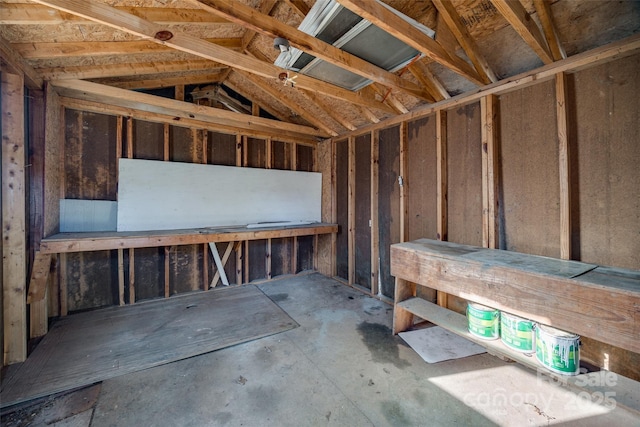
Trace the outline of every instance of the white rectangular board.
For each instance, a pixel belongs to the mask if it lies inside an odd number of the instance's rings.
[[[65,199],[60,199],[60,232],[83,232],[106,231],[116,231],[117,227],[117,202],[113,201],[101,200]]]
[[[119,159],[119,170],[117,231],[161,230],[239,225],[264,222],[321,222],[321,174],[317,173],[171,162],[129,159]]]

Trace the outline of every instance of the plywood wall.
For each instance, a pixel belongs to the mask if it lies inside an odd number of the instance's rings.
[[[438,172],[436,116],[446,112],[446,194],[445,237],[448,241],[479,246],[485,244],[487,224],[495,221],[500,249],[638,270],[640,265],[640,81],[636,76],[640,66],[640,53],[626,57],[511,87],[490,96],[497,115],[490,116],[483,113],[480,96],[472,96],[468,102],[453,101],[439,112],[411,115],[399,128],[406,128],[406,152],[402,154],[397,144],[403,137],[397,125],[381,125],[350,137],[356,141],[355,194],[348,195],[349,168],[347,139],[335,143],[335,160],[337,217],[344,231],[338,237],[336,256],[339,277],[347,279],[350,266],[356,269],[358,277],[365,277],[367,272],[362,270],[365,253],[357,244],[367,231],[357,228],[368,213],[364,207],[371,196],[369,178],[362,169],[378,169],[377,215],[379,220],[378,236],[380,241],[380,270],[383,295],[392,296],[392,286],[388,286],[388,245],[400,237],[400,226],[395,224],[395,211],[405,220],[407,239],[438,238]],[[582,336],[582,357],[585,362],[640,380],[640,356]],[[566,106],[569,169],[565,175],[562,161],[564,153],[558,127]],[[348,244],[348,207],[353,201],[356,205],[355,247],[351,253]],[[370,155],[369,136],[377,132],[379,136],[378,162],[367,166],[362,159]],[[401,202],[394,186],[399,174],[404,178],[406,212],[401,212]],[[459,312],[465,312],[467,301],[448,295],[446,307]],[[496,217],[488,217],[492,201],[488,192],[490,175],[495,181]],[[488,130],[497,133],[493,162],[482,137],[488,138]],[[558,105],[558,92],[566,78],[566,104]],[[436,294],[427,290],[421,297],[436,301]],[[571,228],[562,228],[563,217]],[[569,250],[563,249],[563,242],[570,242]],[[404,155],[404,169],[399,166]]]
[[[58,189],[48,189],[52,185],[45,180],[45,187],[49,192],[46,203],[61,198],[73,198],[99,200],[117,200],[117,159],[121,157],[140,159],[262,168],[272,167],[276,169],[314,171],[316,167],[314,147],[242,136],[112,115],[66,108],[61,118],[50,113],[51,120],[60,120],[63,124],[58,151],[54,139],[45,148],[64,161],[54,169],[46,169],[53,183],[58,182]],[[53,315],[111,305],[120,303],[119,280],[123,279],[124,303],[207,289],[217,270],[208,245],[184,245],[180,246],[124,250],[122,254],[122,276],[118,270],[118,251],[106,251],[69,254],[60,259],[59,276],[52,293]],[[225,268],[230,283],[243,283],[313,269],[316,254],[315,239],[311,237],[254,241],[234,246]],[[47,227],[49,234],[58,231],[54,213],[49,207]],[[218,250],[222,256],[228,244],[218,244]],[[59,291],[64,296],[58,300]]]

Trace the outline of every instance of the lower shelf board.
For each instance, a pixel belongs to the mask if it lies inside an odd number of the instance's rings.
[[[602,375],[607,375],[607,371],[593,372],[570,376],[555,374],[539,364],[534,355],[527,355],[511,349],[504,345],[501,340],[484,340],[473,335],[468,331],[466,316],[419,298],[413,297],[395,304],[394,310],[401,309],[461,336],[486,348],[490,354],[510,359],[546,375],[554,378],[557,383],[570,386],[579,391],[586,391],[591,394],[601,391],[600,387]],[[615,393],[617,405],[622,405],[635,411],[640,411],[640,395],[637,391],[639,383],[628,378],[612,373],[615,377],[615,384],[606,390]]]
[[[420,298],[411,298],[397,304],[397,306],[423,319],[431,322],[480,345],[486,348],[489,353],[510,359],[529,367],[533,369],[542,369],[551,374],[551,371],[549,371],[537,363],[534,355],[527,355],[510,349],[503,344],[501,340],[484,340],[473,335],[468,331],[467,324],[467,320],[465,316]]]

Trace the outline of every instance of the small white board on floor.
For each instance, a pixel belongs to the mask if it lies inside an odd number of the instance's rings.
[[[427,328],[413,331],[399,333],[400,337],[428,363],[435,363],[447,360],[457,359],[479,354],[486,352],[485,348],[445,329],[437,326]]]

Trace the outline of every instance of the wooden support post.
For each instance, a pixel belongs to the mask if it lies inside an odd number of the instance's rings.
[[[67,253],[59,253],[59,266],[58,270],[59,274],[59,292],[60,314],[61,317],[65,317],[68,313],[68,298],[67,265]]]
[[[268,238],[266,243],[265,264],[266,278],[271,280],[272,276],[272,259],[271,255],[272,245],[272,239]],[[270,137],[265,140],[266,147],[265,162],[265,169],[271,169],[273,165],[272,143],[272,139]],[[253,106],[257,108],[259,114],[259,107],[255,102]],[[253,115],[259,115],[258,113]]]
[[[250,252],[249,247],[250,243],[248,240],[244,242],[244,283],[249,283],[250,281],[250,275],[249,264]]]
[[[238,134],[236,136],[236,166],[241,168],[242,164],[242,157],[243,145],[242,143],[243,139],[242,135]]]
[[[122,156],[123,144],[123,130],[124,120],[123,116],[119,115],[116,121],[116,180],[119,181],[119,160]]]
[[[129,250],[129,304],[134,304],[136,296],[135,295],[135,272],[134,265],[135,249],[131,248]]]
[[[481,98],[481,118],[482,148],[482,176],[483,198],[483,246],[490,248],[498,248],[498,227],[497,223],[498,217],[498,152],[499,131],[498,112],[499,106],[497,96],[491,94]]]
[[[335,224],[337,221],[337,194],[336,171],[336,142],[331,140],[331,213],[331,222]],[[334,277],[337,275],[337,233],[332,233],[331,238],[331,276]]]
[[[399,143],[400,147],[399,159],[400,167],[400,175],[398,178],[399,183],[400,213],[400,242],[404,242],[408,240],[407,215],[407,208],[408,194],[405,181],[407,174],[407,121],[400,122],[400,139]]]
[[[124,270],[124,249],[117,249],[118,263],[118,285],[119,305],[122,306],[125,304],[124,295],[124,283],[125,279]]]
[[[437,152],[437,234],[438,240],[448,241],[447,232],[447,115],[445,110],[438,110],[436,113],[436,130]],[[437,304],[443,307],[447,307],[448,301],[448,296],[445,292],[437,291]]]
[[[379,130],[375,130],[371,132],[371,177],[370,181],[371,191],[370,205],[371,227],[370,231],[371,235],[371,291],[372,295],[378,295],[379,291],[379,227],[378,206],[379,184],[378,180],[379,172]]]
[[[292,252],[291,267],[293,274],[297,274],[298,246],[298,240],[297,236],[293,237],[292,248]],[[297,144],[294,143],[290,144],[291,148],[291,170],[296,171],[298,167]]]
[[[242,249],[243,247],[242,242],[238,242],[238,244],[236,248],[236,284],[240,286],[243,282],[242,268],[243,262],[243,254]]]
[[[560,193],[560,258],[570,260],[572,255],[571,238],[571,187],[570,150],[568,136],[567,93],[566,76],[563,72],[556,74],[555,87],[556,85],[556,108],[557,126],[559,149],[559,171]]]
[[[202,163],[204,164],[208,164],[208,130],[206,129],[202,129],[201,131],[202,143]]]
[[[236,284],[240,286],[243,282],[243,247],[242,242],[238,242],[236,249]],[[246,138],[239,134],[236,137],[236,166],[240,167],[244,165],[243,154],[247,151],[244,142]]]
[[[45,335],[48,330],[48,313],[47,288],[52,258],[52,254],[43,254],[36,250],[34,258],[28,292],[27,301],[30,306],[30,338],[33,338]]]
[[[202,247],[203,260],[203,290],[205,291],[209,289],[209,257],[208,244],[204,244],[200,246]]]
[[[171,246],[165,246],[164,249],[164,294],[165,298],[169,298],[170,294],[170,264]]]
[[[134,119],[132,117],[128,117],[127,120],[127,139],[126,137],[127,147],[126,154],[127,158],[131,159],[134,157],[133,152],[133,123]]]
[[[313,269],[318,272],[318,263],[319,265],[318,255],[319,235],[315,234],[314,236],[313,245]]]
[[[416,296],[416,284],[396,277],[394,295],[394,300],[397,304],[394,306],[393,329],[393,335],[405,331],[413,325],[413,314],[410,312],[397,305],[400,302]]]
[[[355,282],[355,198],[356,184],[355,180],[356,176],[355,141],[355,137],[351,135],[348,139],[348,164],[349,168],[348,177],[348,256],[348,283],[352,286]]]
[[[25,187],[25,149],[24,76],[1,72],[1,90],[2,156],[2,236],[3,320],[4,353],[3,365],[25,361],[27,354],[26,282],[27,278],[27,246],[25,230],[26,210]]]
[[[177,100],[184,101],[185,88],[184,85],[176,85],[175,88],[174,98]]]
[[[165,161],[169,161],[170,159],[170,126],[168,123],[164,123],[163,128],[163,160]]]

